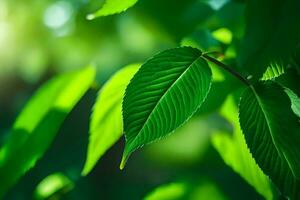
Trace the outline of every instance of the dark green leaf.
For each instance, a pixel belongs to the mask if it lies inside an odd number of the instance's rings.
[[[261,170],[256,163],[251,154],[247,146],[244,136],[241,131],[238,121],[238,110],[236,105],[232,96],[229,96],[222,107],[220,114],[228,120],[233,127],[233,134],[230,134],[226,131],[217,130],[212,136],[212,141],[213,145],[219,153],[226,164],[247,181],[250,185],[254,187],[258,193],[262,195],[266,199],[270,200],[274,199],[271,184],[268,178]]]
[[[196,110],[204,101],[210,88],[212,76],[211,71],[207,63],[201,56],[201,52],[196,49],[188,47],[184,47],[167,50],[158,54],[146,62],[140,69],[131,81],[127,88],[123,103],[123,110],[124,128],[126,140],[126,144],[121,165],[122,168],[130,154],[138,148],[144,145],[164,137],[180,126],[193,115]]]
[[[299,183],[300,173],[300,127],[299,120],[293,112],[291,108],[291,102],[283,87],[273,82],[267,82],[265,83],[260,83],[254,86],[249,87],[243,94],[240,103],[240,123],[248,145],[252,154],[261,168],[271,179],[284,195],[294,199],[300,199],[300,187]]]
[[[18,117],[14,125],[11,133],[7,141],[0,151],[0,175],[1,179],[0,184],[0,197],[24,174],[35,165],[36,161],[41,157],[52,142],[60,126],[68,114],[90,87],[94,80],[95,70],[92,66],[79,71],[62,75],[51,80],[41,87],[31,99]]]
[[[239,65],[244,68],[257,79],[261,78],[263,74],[271,63],[287,63],[293,54],[296,47],[300,42],[300,28],[299,24],[300,14],[300,0],[253,0],[247,2],[247,18],[246,23],[247,25],[246,32],[243,43],[242,42],[239,58]]]

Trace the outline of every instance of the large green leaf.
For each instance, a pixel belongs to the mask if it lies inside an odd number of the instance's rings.
[[[90,172],[97,162],[106,151],[121,137],[123,128],[122,113],[122,101],[125,91],[126,87],[133,76],[139,68],[140,64],[134,64],[126,67],[117,72],[103,87],[100,91],[92,113],[90,127],[90,134],[87,158],[82,174],[86,175]]]
[[[173,131],[180,126],[193,115],[196,110],[204,101],[210,88],[212,76],[211,71],[207,63],[201,56],[201,51],[190,47],[184,47],[167,50],[158,54],[146,62],[140,69],[131,81],[127,88],[123,102],[123,110],[124,128],[126,140],[126,144],[121,165],[123,167],[128,157],[133,151],[142,146],[149,143],[162,138]]]
[[[119,13],[124,11],[133,6],[139,0],[106,0],[104,4],[101,9],[100,9],[94,13],[87,16],[88,19],[93,19],[97,17],[104,16],[106,16]]]
[[[41,87],[30,100],[17,119],[7,141],[1,149],[0,152],[0,175],[1,179],[0,184],[0,197],[27,171],[34,166],[37,160],[42,156],[53,140],[60,126],[67,115],[87,91],[94,80],[95,70],[93,67],[89,67],[76,72],[61,75],[51,80]]]
[[[247,147],[245,139],[241,131],[238,121],[238,112],[237,107],[232,96],[229,96],[222,107],[220,114],[228,120],[233,127],[233,134],[229,134],[227,131],[219,130],[215,132],[212,136],[212,143],[221,156],[225,163],[233,169],[237,173],[246,180],[249,184],[255,188],[257,192],[267,199],[270,200],[274,199],[273,197],[272,188],[271,184],[268,178],[257,165],[250,152]]]
[[[299,119],[293,112],[291,108],[291,102],[283,87],[273,82],[265,82],[249,87],[243,94],[240,103],[240,124],[251,152],[260,167],[271,179],[280,190],[283,195],[291,197],[293,199],[300,199],[300,184],[300,128]]]
[[[266,70],[268,66],[273,63],[287,63],[291,57],[300,41],[300,28],[299,24],[300,14],[300,0],[253,0],[251,1],[247,1],[247,13],[246,26],[247,24],[246,32],[243,43],[242,43],[239,56],[239,65],[245,69],[248,72],[253,75],[255,79],[259,79]]]

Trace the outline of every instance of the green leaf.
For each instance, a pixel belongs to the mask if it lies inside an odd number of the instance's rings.
[[[237,107],[232,96],[229,96],[222,107],[220,114],[226,119],[230,122],[233,127],[233,134],[228,134],[228,131],[219,130],[215,132],[212,136],[212,143],[221,156],[225,163],[233,169],[237,173],[246,180],[249,184],[255,188],[258,193],[262,195],[266,199],[271,200],[275,198],[273,198],[272,187],[270,182],[268,178],[262,171],[258,166],[252,156],[246,144],[245,138],[241,131],[238,121],[238,112]]]
[[[48,176],[41,181],[36,187],[34,195],[36,200],[42,200],[56,198],[61,199],[63,194],[68,192],[74,187],[74,183],[66,176],[62,173],[55,173]]]
[[[138,0],[106,0],[104,4],[101,9],[100,9],[94,13],[87,16],[87,19],[91,20],[97,17],[104,16],[112,15],[115,14],[120,13],[126,10],[136,4]]]
[[[94,106],[93,112],[91,117],[90,130],[90,134],[87,157],[85,165],[82,174],[87,175],[93,168],[104,153],[121,137],[123,128],[122,113],[122,101],[125,91],[126,87],[133,76],[139,68],[140,64],[134,64],[126,67],[122,69],[110,78],[100,91],[98,97]]]
[[[146,144],[150,143],[166,136],[180,126],[192,116],[196,110],[204,101],[210,89],[212,78],[212,73],[206,61],[201,56],[201,51],[190,47],[184,47],[167,50],[158,54],[146,62],[140,69],[131,81],[127,88],[123,102],[123,115],[126,144],[121,165],[120,167],[123,168],[126,161],[132,152]]]
[[[299,24],[300,14],[300,0],[253,0],[251,1],[247,1],[246,32],[243,42],[240,49],[239,60],[239,65],[247,70],[247,72],[254,76],[256,80],[262,77],[262,75],[270,65],[272,63],[288,63],[297,46],[300,42],[300,28]]]
[[[270,65],[265,72],[262,77],[261,80],[270,80],[278,77],[285,73],[286,70],[283,63],[279,64],[280,63],[272,63],[268,64]]]
[[[148,194],[146,196],[144,199],[145,200],[163,200],[161,199],[168,200],[175,200],[182,199],[187,192],[188,188],[187,184],[179,182],[173,182],[175,183],[171,183],[159,186],[152,191]]]
[[[0,152],[0,175],[1,179],[0,184],[0,197],[14,184],[16,183],[18,179],[34,166],[37,160],[41,157],[52,142],[60,126],[68,114],[90,87],[95,78],[95,70],[92,66],[79,71],[58,76],[43,85],[30,100],[21,113],[14,124],[12,131],[7,141],[1,149]]]
[[[280,190],[284,196],[288,196],[292,199],[300,199],[300,187],[299,183],[300,173],[300,128],[299,119],[293,112],[291,108],[291,102],[283,87],[273,82],[269,81],[264,83],[258,83],[257,85],[249,87],[243,94],[241,99],[239,109],[240,107],[240,124],[251,152],[260,167],[271,179]]]
[[[230,44],[232,41],[233,36],[231,31],[229,29],[225,28],[222,28],[218,29],[212,32],[213,37],[217,40],[225,44]]]

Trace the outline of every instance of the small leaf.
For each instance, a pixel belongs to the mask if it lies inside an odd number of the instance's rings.
[[[283,195],[288,196],[292,199],[300,199],[300,139],[300,127],[299,120],[293,112],[291,108],[291,102],[283,87],[273,82],[269,81],[270,82],[260,83],[247,89],[243,94],[240,103],[240,123],[248,145],[252,154],[261,168],[271,179],[279,189]]]
[[[55,173],[48,176],[41,181],[37,186],[35,190],[35,199],[38,200],[52,199],[54,196],[58,199],[62,198],[62,195],[68,192],[74,187],[74,183],[66,176],[62,173]]]
[[[104,16],[106,16],[116,14],[124,11],[136,4],[136,2],[139,0],[106,0],[104,4],[101,9],[100,9],[94,13],[87,16],[87,19],[91,20],[97,17]]]
[[[217,40],[225,44],[230,44],[232,41],[232,33],[229,29],[225,28],[221,28],[219,29],[218,29],[212,32],[213,37]]]
[[[229,134],[225,131],[217,130],[212,136],[212,143],[221,156],[225,163],[233,169],[237,173],[246,180],[249,184],[255,188],[258,193],[262,195],[266,199],[271,200],[275,198],[273,198],[272,187],[270,182],[268,178],[262,171],[258,166],[252,156],[246,144],[245,138],[241,131],[238,121],[238,112],[237,107],[232,96],[229,96],[222,107],[220,114],[224,117],[230,122],[233,127],[233,135]]]
[[[139,68],[140,64],[134,64],[126,67],[122,69],[110,78],[100,91],[98,97],[94,106],[93,112],[91,117],[90,130],[90,134],[87,157],[85,165],[82,174],[86,175],[90,172],[97,162],[106,151],[121,137],[123,128],[122,113],[122,101],[125,91],[126,87],[133,76]]]
[[[0,184],[0,197],[2,197],[7,190],[23,175],[31,168],[35,165],[36,161],[41,157],[52,142],[60,126],[68,114],[91,86],[95,76],[95,70],[92,66],[79,71],[58,76],[43,85],[30,100],[19,116],[14,124],[12,131],[7,141],[0,150],[0,175],[1,179]]]
[[[146,144],[150,143],[166,136],[180,126],[192,116],[196,110],[204,101],[210,89],[212,78],[212,73],[206,61],[201,56],[201,51],[190,47],[184,47],[167,50],[158,54],[146,62],[140,69],[131,81],[127,88],[123,102],[123,115],[126,144],[120,168],[123,168],[126,161],[132,152]]]
[[[260,79],[263,80],[270,80],[278,77],[285,73],[285,69],[286,70],[283,63],[273,62],[272,64],[272,61],[269,65],[269,66],[263,75],[264,76]]]

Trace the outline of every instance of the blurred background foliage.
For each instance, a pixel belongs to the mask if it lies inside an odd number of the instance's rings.
[[[182,45],[194,46],[206,51],[217,51],[221,54],[220,59],[226,57],[225,61],[235,67],[236,51],[245,32],[245,4],[243,0],[141,0],[126,12],[116,15],[97,18],[91,21],[86,20],[86,15],[93,12],[103,5],[103,0],[46,0],[42,1],[38,0],[0,0],[0,145],[4,142],[17,115],[37,87],[56,74],[81,68],[92,62],[97,68],[95,87],[88,92],[67,118],[54,142],[43,157],[9,192],[4,199],[28,199],[126,199],[167,200],[188,199],[192,200],[203,199],[221,200],[226,199],[263,199],[254,189],[229,167],[225,165],[221,157],[211,143],[211,137],[218,129],[227,130],[228,134],[233,130],[232,125],[216,113],[226,98],[227,92],[239,87],[239,83],[217,70],[214,70],[214,82],[211,96],[212,104],[199,111],[196,117],[170,137],[137,152],[123,171],[118,170],[124,143],[123,138],[101,158],[94,170],[86,177],[81,177],[81,171],[85,161],[88,140],[89,116],[97,94],[97,90],[116,71],[126,65],[144,61],[161,50]],[[225,79],[230,81],[223,84]]]

